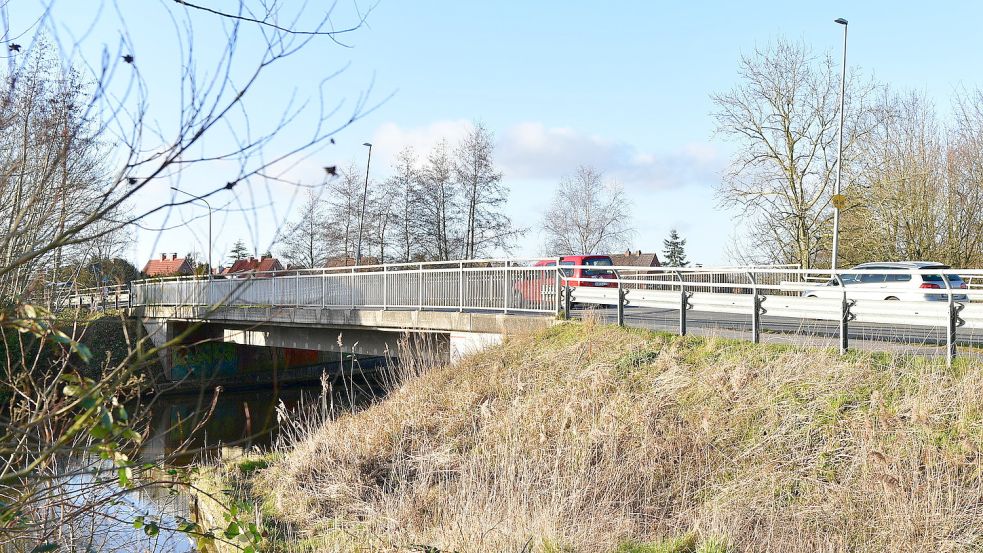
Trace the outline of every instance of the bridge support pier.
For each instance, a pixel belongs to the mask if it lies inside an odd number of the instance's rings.
[[[143,328],[154,347],[158,348],[162,348],[177,336],[175,321],[157,319],[145,319],[143,322]],[[171,377],[172,364],[171,353],[168,349],[161,349],[158,354],[159,361],[162,369],[164,378],[170,381]]]

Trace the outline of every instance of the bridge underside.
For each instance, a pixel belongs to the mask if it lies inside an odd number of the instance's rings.
[[[370,356],[397,357],[407,339],[425,339],[430,351],[449,361],[471,351],[499,342],[503,335],[542,328],[553,323],[552,318],[539,315],[530,316],[448,311],[413,311],[353,309],[255,308],[217,308],[154,306],[134,309],[131,315],[141,319],[154,344],[159,347],[180,338],[185,350],[169,348],[160,355],[167,379],[183,378],[190,369],[189,357],[204,357],[207,362],[223,364],[227,377],[247,364],[241,360],[246,353],[254,357],[257,351],[270,350],[277,358],[291,357],[319,362],[316,352]]]

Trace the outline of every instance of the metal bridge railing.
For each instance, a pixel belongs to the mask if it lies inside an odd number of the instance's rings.
[[[52,307],[59,309],[78,308],[101,309],[118,309],[128,307],[130,300],[130,287],[126,284],[118,284],[80,289],[68,289],[54,292],[45,300]]]
[[[511,262],[500,266],[489,266],[484,262],[458,262],[454,268],[446,263],[386,266],[374,271],[361,268],[356,269],[294,272],[287,271],[232,278],[181,278],[139,281],[132,284],[133,305],[255,307],[294,307],[469,310],[555,312],[558,300],[556,289],[557,275],[555,267],[514,266]]]
[[[852,281],[871,278],[872,270],[816,271],[785,266],[708,268],[561,266],[534,266],[531,261],[483,260],[351,267],[302,271],[271,272],[232,278],[178,278],[140,281],[131,284],[131,305],[261,308],[349,308],[520,312],[545,314],[569,311],[574,304],[615,306],[618,322],[624,324],[625,308],[646,307],[676,312],[679,333],[686,334],[688,312],[740,314],[749,317],[753,341],[760,341],[762,316],[837,322],[841,351],[848,348],[850,323],[935,327],[945,329],[948,358],[956,356],[957,328],[983,329],[983,289],[953,288],[952,283],[983,279],[982,270],[877,270],[875,276],[884,276],[881,283],[853,285]],[[919,288],[923,280],[932,287]]]

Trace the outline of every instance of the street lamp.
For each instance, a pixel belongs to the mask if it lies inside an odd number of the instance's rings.
[[[372,144],[367,142],[362,145],[368,147],[368,154],[365,179],[361,207],[361,212],[359,221],[356,253],[355,260],[355,265],[360,265],[361,259],[361,251],[363,231],[363,223],[364,219],[367,195],[367,189],[369,177],[369,173],[371,158]]]
[[[205,204],[208,210],[209,219],[208,220],[208,280],[212,279],[212,273],[213,269],[212,264],[212,213],[213,211],[208,201],[202,196],[196,196],[187,192],[174,187],[169,187],[174,191],[188,196],[194,199],[191,201],[199,200]]]
[[[847,38],[848,20],[838,17],[834,22],[843,26],[843,61],[841,75],[841,91],[839,117],[839,127],[837,169],[833,200],[834,212],[832,257],[831,262],[831,270],[835,271],[837,267],[839,228],[839,218],[840,210],[844,203],[844,199],[841,195],[842,159],[845,97],[845,84],[847,52]]]

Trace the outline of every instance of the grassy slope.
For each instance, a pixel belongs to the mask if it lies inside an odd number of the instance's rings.
[[[455,366],[434,370],[409,382],[378,405],[319,427],[253,481],[253,493],[264,499],[266,510],[294,527],[312,549],[363,550],[404,548],[416,543],[456,551],[854,551],[969,550],[983,547],[983,494],[980,451],[983,434],[983,366],[960,365],[953,370],[922,360],[855,354],[844,359],[831,352],[764,346],[717,339],[693,339],[573,322],[530,336],[514,337]]]

